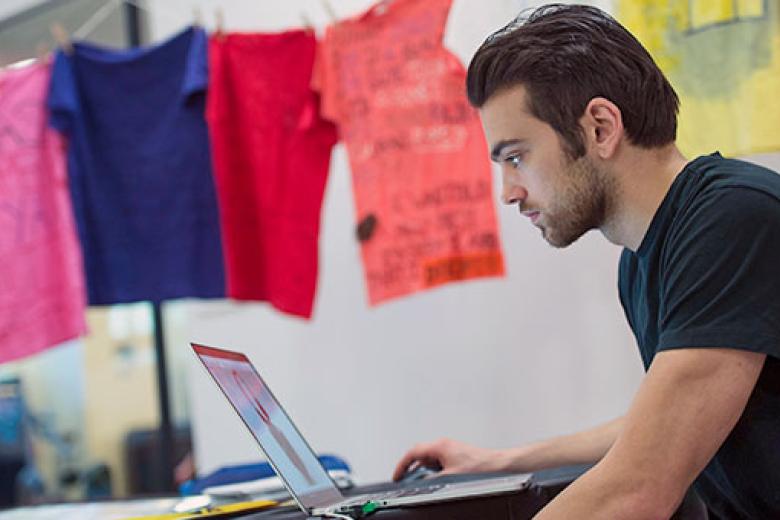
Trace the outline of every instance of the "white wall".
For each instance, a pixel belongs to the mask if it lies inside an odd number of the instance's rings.
[[[4,0],[0,6],[0,20],[13,16],[19,12],[44,3],[44,0]]]
[[[588,426],[620,414],[628,404],[642,374],[639,358],[616,295],[616,267],[619,250],[594,233],[563,252],[548,247],[534,228],[513,209],[499,209],[508,270],[507,278],[452,285],[374,308],[367,306],[357,243],[353,239],[354,211],[344,147],[339,146],[334,153],[325,200],[321,241],[321,273],[314,320],[308,322],[282,316],[263,304],[194,303],[189,306],[191,339],[246,351],[317,451],[338,453],[347,458],[364,480],[386,479],[399,456],[413,443],[446,435],[487,446],[507,446]],[[257,460],[261,455],[248,433],[200,366],[190,359],[190,398],[198,467],[204,473],[226,464]],[[262,2],[212,0],[199,2],[207,27],[212,23],[214,6],[222,5],[229,30],[274,31],[298,25],[302,11],[320,27],[329,20],[320,3],[310,1]],[[448,45],[466,62],[484,36],[508,21],[529,2],[502,0],[480,2],[457,0],[453,9],[447,35]],[[151,33],[155,39],[167,36],[191,20],[192,0],[152,1]],[[354,14],[371,5],[368,0],[332,1],[341,16]],[[183,341],[170,349],[188,349]]]

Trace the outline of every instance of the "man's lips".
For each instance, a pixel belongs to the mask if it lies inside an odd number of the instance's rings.
[[[540,216],[540,211],[523,211],[522,214],[527,217],[531,220],[531,222],[535,224],[536,222]]]

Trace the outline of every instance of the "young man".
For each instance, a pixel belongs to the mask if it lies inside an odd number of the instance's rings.
[[[394,476],[398,478],[412,465],[440,466],[444,472],[524,471],[592,461],[597,464],[560,494],[537,517],[545,519],[636,519],[670,517],[693,482],[713,518],[780,518],[780,198],[780,175],[752,164],[723,158],[718,153],[687,161],[675,146],[678,97],[642,45],[610,16],[592,7],[555,5],[537,9],[525,22],[515,22],[487,39],[469,66],[467,85],[470,102],[480,110],[492,156],[502,167],[504,204],[515,204],[553,247],[565,247],[591,229],[598,229],[610,241],[623,247],[619,273],[620,298],[648,371],[626,415],[589,431],[509,450],[487,450],[448,440],[415,446],[400,460]]]

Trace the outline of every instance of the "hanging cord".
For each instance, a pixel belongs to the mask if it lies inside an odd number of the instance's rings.
[[[304,29],[311,30],[309,31],[314,31],[314,25],[312,21],[305,12],[301,12],[300,14],[300,18]]]
[[[225,32],[225,17],[223,9],[219,5],[215,9],[215,23],[216,25],[215,30],[215,34],[220,38],[224,38]]]
[[[24,68],[36,62],[36,58],[26,58],[21,60],[4,65],[0,67],[0,72],[7,70],[11,70]]]
[[[332,23],[338,22],[338,15],[329,0],[321,0],[322,5],[326,12]]]
[[[50,31],[55,41],[66,54],[72,54],[73,50],[72,43],[69,35],[62,25],[58,22],[53,22],[50,26]]]

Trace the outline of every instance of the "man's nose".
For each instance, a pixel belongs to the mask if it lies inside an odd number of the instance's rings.
[[[527,190],[521,186],[504,180],[502,191],[502,202],[507,205],[522,204],[527,197]]]

